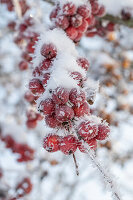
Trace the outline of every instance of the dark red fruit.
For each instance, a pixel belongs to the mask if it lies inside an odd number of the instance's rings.
[[[65,30],[67,35],[68,35],[68,37],[72,40],[76,39],[76,38],[78,34],[77,30],[76,29],[76,28],[69,26],[71,27],[69,27]]]
[[[81,136],[85,141],[87,141],[95,137],[96,137],[96,136],[98,133],[98,126],[92,122],[88,121],[84,121],[86,122],[82,122],[79,127],[78,129],[78,133],[80,137]]]
[[[83,18],[82,24],[77,28],[76,29],[77,31],[81,33],[85,33],[88,27],[88,22],[84,19]]]
[[[27,91],[24,96],[25,99],[30,103],[32,103],[33,102],[35,98],[33,94],[29,91]]]
[[[81,67],[87,71],[88,71],[89,67],[89,63],[87,59],[85,58],[79,58],[77,61],[77,62]]]
[[[51,128],[56,128],[60,125],[59,121],[57,121],[56,117],[53,113],[53,115],[48,115],[45,117],[45,121],[47,125]]]
[[[76,6],[72,3],[68,3],[64,5],[63,8],[63,14],[67,16],[70,16],[75,14],[76,12]]]
[[[87,153],[87,151],[90,150],[87,148],[87,144],[89,145],[89,146],[92,150],[96,150],[97,149],[97,142],[96,139],[94,138],[87,141],[86,142],[81,142],[81,141],[79,141],[78,146],[79,149],[82,153]],[[86,144],[86,143],[88,143]]]
[[[25,61],[21,61],[19,64],[19,69],[23,71],[24,70],[28,69],[28,63]]]
[[[60,149],[64,154],[68,155],[72,154],[76,151],[78,144],[76,137],[72,135],[68,135],[68,136],[63,137],[60,144]]]
[[[37,95],[38,94],[42,94],[44,91],[43,85],[41,83],[39,79],[34,79],[36,78],[32,79],[29,83],[29,88],[33,94]]]
[[[69,27],[69,21],[67,17],[65,16],[58,16],[55,21],[56,26],[57,26],[65,30],[65,29]]]
[[[43,60],[39,66],[39,68],[41,71],[46,70],[47,70],[51,67],[52,61],[50,59],[47,59]]]
[[[58,121],[64,123],[62,122],[66,122],[72,119],[73,119],[74,115],[74,113],[73,109],[66,105],[62,105],[62,106],[57,107],[55,111],[56,117],[56,118]]]
[[[84,103],[79,107],[74,106],[73,108],[75,116],[80,117],[86,115],[84,114],[89,114],[90,113],[90,109],[87,102]]]
[[[96,137],[97,140],[105,140],[108,136],[110,132],[110,130],[109,126],[102,124],[101,123],[98,127],[98,133]]]
[[[54,113],[55,108],[55,104],[52,99],[48,98],[48,99],[43,100],[45,101],[41,101],[40,106],[41,104],[41,109],[45,115],[52,115],[53,111]]]
[[[57,88],[56,89],[53,93],[52,97],[54,102],[57,104],[64,104],[68,102],[69,98],[69,94],[68,90],[64,88],[59,87]]]
[[[70,100],[75,106],[80,107],[85,101],[85,93],[81,90],[80,89],[78,90],[75,88],[73,88],[70,92],[69,98]]]
[[[32,73],[34,77],[38,77],[43,75],[42,71],[38,68],[40,67],[36,67],[33,71],[33,73]]]
[[[83,17],[81,15],[77,14],[75,15],[70,18],[71,25],[76,28],[79,27],[82,23]]]
[[[45,88],[47,85],[47,83],[50,78],[50,73],[45,73],[43,76],[42,83]]]
[[[71,75],[72,78],[77,81],[78,86],[82,86],[83,82],[83,78],[81,74],[82,73],[76,72],[72,72]]]
[[[60,137],[58,135],[54,135],[50,134],[44,138],[44,141],[43,146],[46,151],[51,152],[55,152],[59,150],[60,148]]]
[[[26,122],[26,126],[30,129],[34,129],[37,125],[37,120],[27,120]]]
[[[90,9],[91,8],[87,7],[87,5],[82,5],[78,8],[77,13],[79,14],[85,18],[88,18],[90,14]]]
[[[56,47],[52,44],[43,44],[43,45],[40,52],[42,53],[40,54],[48,59],[51,59],[56,57],[57,53],[57,51]]]

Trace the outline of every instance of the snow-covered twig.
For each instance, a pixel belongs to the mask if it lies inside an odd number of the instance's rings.
[[[91,150],[87,150],[88,155],[91,161],[94,166],[95,167],[97,168],[100,174],[100,175],[104,181],[104,183],[108,186],[112,193],[112,195],[114,199],[115,200],[121,200],[121,198],[116,186],[116,185],[111,177],[109,172],[104,169],[103,168],[99,162],[97,160],[94,154]]]

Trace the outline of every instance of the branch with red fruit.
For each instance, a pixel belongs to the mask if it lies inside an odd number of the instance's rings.
[[[29,83],[29,89],[36,98],[38,110],[44,117],[45,126],[48,128],[44,140],[43,146],[46,151],[51,152],[61,151],[66,155],[71,155],[72,153],[77,171],[78,169],[74,154],[78,148],[82,153],[88,153],[90,158],[102,175],[105,183],[109,183],[113,194],[117,200],[120,200],[119,194],[113,190],[114,185],[112,180],[108,178],[108,174],[104,172],[99,163],[96,162],[94,156],[91,156],[91,149],[96,151],[97,145],[97,141],[106,139],[110,131],[108,124],[104,122],[101,118],[95,116],[90,113],[90,107],[88,103],[90,99],[89,93],[90,95],[93,91],[94,96],[96,92],[96,87],[90,87],[90,79],[87,78],[87,72],[89,68],[89,62],[84,58],[80,57],[75,47],[74,43],[77,43],[81,38],[88,28],[95,24],[95,17],[102,16],[105,10],[103,6],[99,6],[98,1],[92,0],[88,3],[85,1],[83,2],[69,3],[58,1],[54,9],[51,13],[50,18],[53,26],[41,33],[35,49],[33,64],[34,70],[32,74],[33,77]]]

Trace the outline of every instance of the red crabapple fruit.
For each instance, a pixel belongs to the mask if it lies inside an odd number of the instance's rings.
[[[53,93],[52,97],[54,102],[57,104],[64,104],[68,102],[69,98],[69,93],[67,89],[61,87],[57,87]]]
[[[80,105],[82,105],[85,101],[85,94],[81,89],[79,90],[75,88],[73,88],[70,92],[69,98],[70,100],[75,106],[80,107]]]
[[[42,84],[40,80],[38,79],[34,79],[36,78],[32,79],[29,83],[29,89],[30,89],[32,93],[36,95],[36,94],[40,94],[44,92],[44,89]]]
[[[69,136],[62,137],[60,144],[60,149],[64,154],[68,155],[72,154],[76,151],[78,144],[76,137],[72,135],[67,135]]]
[[[72,119],[73,119],[74,115],[74,113],[73,109],[66,105],[60,105],[60,106],[56,108],[55,112],[56,116],[56,119],[60,122],[66,122]]]
[[[44,141],[43,146],[46,151],[51,152],[55,152],[59,150],[60,148],[60,137],[58,135],[54,135],[51,134],[47,135],[44,139]]]
[[[85,102],[79,107],[73,106],[73,108],[75,116],[80,117],[86,115],[84,114],[89,114],[90,113],[90,109],[87,102]]]
[[[98,133],[98,126],[92,122],[88,121],[85,121],[81,123],[78,128],[78,135],[82,137],[80,138],[82,138],[86,141],[87,141],[95,137],[96,137],[96,136]]]
[[[48,98],[43,101],[41,101],[40,106],[41,104],[41,109],[45,115],[50,115],[54,112],[55,108],[55,105],[52,99]]]
[[[42,56],[43,56],[48,59],[50,59],[55,58],[57,54],[57,50],[55,46],[54,45],[50,43],[51,44],[43,44],[42,48],[41,46],[41,51],[40,51]]]
[[[104,124],[100,124],[98,127],[98,133],[96,137],[97,140],[104,140],[108,137],[110,130],[109,126],[108,126]]]

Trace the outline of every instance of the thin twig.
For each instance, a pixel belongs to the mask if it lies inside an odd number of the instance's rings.
[[[121,198],[119,194],[116,190],[116,189],[115,185],[113,181],[110,177],[107,171],[104,169],[103,168],[98,162],[95,157],[94,153],[92,152],[90,151],[92,150],[88,150],[88,154],[90,159],[94,165],[99,171],[101,176],[102,176],[105,183],[108,184],[112,192],[113,196],[115,200],[121,200]]]
[[[122,19],[122,18],[108,14],[106,15],[99,20],[103,21],[101,20],[107,20],[114,23],[114,24],[118,24],[126,26],[132,28],[133,26],[133,19],[125,20]]]
[[[76,173],[78,177],[79,175],[78,164],[77,163],[75,155],[73,153],[74,164],[75,162]]]

